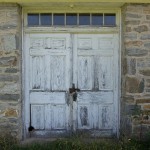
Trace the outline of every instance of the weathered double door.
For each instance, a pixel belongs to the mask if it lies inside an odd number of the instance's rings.
[[[28,132],[28,127],[33,125],[34,129],[33,136],[53,136],[68,133],[71,131],[76,131],[85,130],[92,136],[111,136],[117,134],[118,126],[118,34],[68,34],[70,33],[62,34],[53,33],[47,34],[26,34],[25,54],[26,58],[25,67],[26,76],[25,80],[26,94],[25,96],[26,100],[26,113],[25,111],[26,119],[26,132]],[[80,90],[70,93],[69,91],[73,84]]]

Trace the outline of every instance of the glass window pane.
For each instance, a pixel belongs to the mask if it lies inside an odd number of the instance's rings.
[[[28,14],[28,25],[31,26],[39,25],[39,14]]]
[[[77,14],[66,14],[66,25],[77,25]]]
[[[54,16],[53,21],[53,25],[64,25],[64,14],[54,14],[53,18]]]
[[[52,15],[50,14],[43,14],[45,13],[41,14],[40,13],[41,25],[51,25],[52,23]]]
[[[79,14],[79,25],[90,25],[90,14]]]
[[[103,14],[92,14],[92,25],[103,25]]]
[[[111,25],[109,26],[115,26],[116,24],[116,15],[114,14],[105,14],[104,17],[104,25],[109,25],[107,26]]]

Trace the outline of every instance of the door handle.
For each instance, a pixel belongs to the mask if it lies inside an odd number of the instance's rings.
[[[73,82],[72,87],[73,88],[69,88],[69,92],[70,94],[80,91],[80,89],[76,88],[75,89],[75,84]]]
[[[72,94],[73,100],[74,101],[78,100],[77,99],[77,92],[81,90],[77,88],[75,88],[75,84],[72,84],[72,88],[69,88],[69,93]]]

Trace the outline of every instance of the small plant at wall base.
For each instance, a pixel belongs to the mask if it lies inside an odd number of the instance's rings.
[[[10,131],[6,131],[6,133],[3,129],[3,133],[0,134],[0,150],[13,150],[14,145],[17,145],[18,143],[18,142],[16,138],[12,136]]]
[[[150,137],[148,137],[148,134],[145,134],[148,133],[150,133],[150,130],[148,130],[145,132],[147,133],[144,132],[143,127],[144,120],[148,120],[149,116],[148,118],[148,115],[145,115],[145,113],[142,109],[141,111],[141,107],[140,107],[136,104],[135,103],[135,107],[133,111],[133,118],[132,116],[133,120],[133,121],[138,122],[140,126],[139,131],[138,129],[138,134],[139,140],[144,140],[142,139],[150,140]]]
[[[39,141],[39,142],[25,144],[18,144],[18,143],[15,138],[14,138],[9,134],[10,135],[0,136],[0,150],[111,150],[149,150],[150,148],[150,143],[148,142],[138,141],[130,139],[127,140],[122,142],[121,140],[109,139],[93,139],[85,138],[77,136],[78,137],[72,137],[65,139],[58,139],[54,141],[46,142],[43,139],[43,142]]]
[[[150,143],[148,142],[141,142],[133,140],[129,140],[125,143],[121,143],[121,142],[117,140],[103,139],[94,139],[90,140],[88,139],[84,140],[80,138],[74,139],[76,138],[72,138],[68,139],[62,139],[51,142],[39,143],[35,143],[28,145],[19,146],[15,146],[12,150],[149,150],[150,148]]]

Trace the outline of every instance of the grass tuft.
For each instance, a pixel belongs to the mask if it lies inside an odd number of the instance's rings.
[[[19,145],[15,139],[8,135],[6,137],[6,135],[0,137],[0,150],[150,150],[150,141],[139,141],[132,139],[128,139],[126,138],[118,140],[106,139],[87,139],[80,137],[75,137],[64,139],[58,139],[54,141],[41,143],[39,142],[26,145]]]

